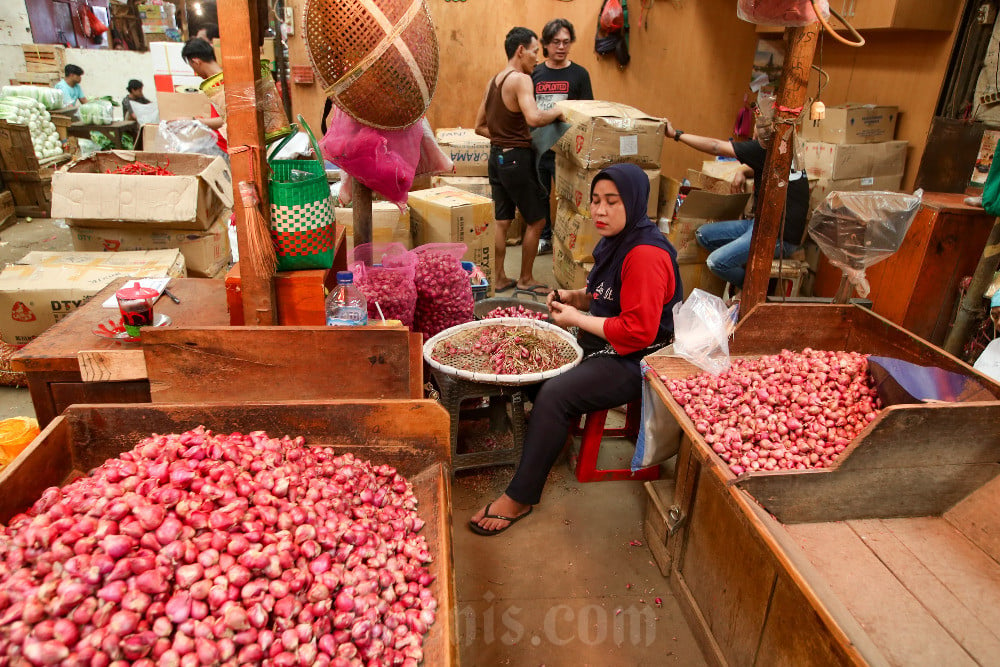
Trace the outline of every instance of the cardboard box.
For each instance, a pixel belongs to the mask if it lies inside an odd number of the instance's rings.
[[[725,288],[725,282],[709,270],[706,263],[708,253],[705,249],[698,247],[698,251],[695,257],[689,260],[677,263],[681,277],[683,298],[687,299],[693,290],[697,288],[714,295],[721,297]]]
[[[590,271],[593,267],[593,263],[574,260],[571,252],[560,239],[553,236],[553,274],[560,287],[564,289],[578,289],[586,286],[586,281]]]
[[[623,104],[596,100],[571,100],[558,103],[571,127],[559,140],[554,149],[584,168],[600,168],[617,162],[630,162],[646,168],[659,168],[664,135],[665,121]]]
[[[158,229],[151,229],[141,224],[129,227],[113,228],[103,228],[80,225],[75,221],[69,221],[74,251],[114,252],[145,250],[179,249],[184,257],[188,276],[210,278],[229,266],[231,254],[228,230],[230,211],[226,210],[207,231]]]
[[[589,216],[591,183],[601,169],[583,169],[565,156],[556,154],[555,189],[557,196],[572,204],[576,210]],[[659,169],[645,169],[650,185],[650,194],[647,207],[647,213],[652,220],[657,216],[660,173]]]
[[[661,175],[658,190],[658,204],[657,219],[664,221],[668,224],[673,219],[677,203],[677,198],[680,192],[681,186],[681,182],[676,179],[666,176]],[[661,231],[665,231],[661,226]]]
[[[732,181],[707,174],[690,168],[687,172],[687,178],[693,188],[718,194],[734,194],[734,185]]]
[[[591,218],[577,210],[572,203],[560,197],[557,204],[557,214],[553,226],[553,235],[560,240],[565,250],[568,251],[574,261],[593,263],[593,250],[600,238]]]
[[[459,176],[477,176],[484,177],[488,175],[488,164],[490,149],[490,140],[477,134],[473,130],[462,128],[442,128],[437,131],[436,136],[439,145],[444,153],[449,156],[454,165],[452,174]]]
[[[492,190],[488,178],[484,176],[477,177],[473,176],[438,175],[431,178],[431,187],[434,188],[445,186],[450,186],[476,194],[480,196],[492,199]]]
[[[740,219],[749,200],[750,193],[725,195],[698,190],[691,190],[676,212],[667,234],[668,238],[677,250],[677,258],[679,263],[696,260],[700,249],[695,238],[695,231],[702,225],[709,222]]]
[[[812,121],[805,120],[802,125],[801,137],[805,140],[841,144],[859,144],[885,142],[893,140],[898,116],[898,107],[854,104],[837,105],[825,108],[825,118],[814,125]]]
[[[807,175],[811,177],[839,180],[891,175],[903,173],[905,168],[907,141],[889,141],[870,144],[839,144],[819,142],[805,142],[803,151]]]
[[[447,186],[408,193],[415,246],[430,243],[465,243],[468,249],[462,259],[476,263],[488,278],[490,285],[490,295],[493,294],[495,282],[494,213],[492,200],[454,187]]]
[[[146,124],[142,126],[141,141],[139,145],[139,149],[145,152],[165,152],[165,147],[160,139],[158,130],[159,124]]]
[[[163,228],[207,230],[224,210],[233,207],[232,177],[230,169],[223,158],[192,154],[121,151],[105,151],[71,163],[54,173],[52,184],[52,216],[80,220],[125,221]],[[135,176],[104,173],[135,161],[168,167],[175,176]]]
[[[198,118],[208,118],[211,114],[212,105],[207,95],[201,93],[157,92],[156,99],[160,121],[168,120]]]
[[[901,186],[903,174],[899,173],[891,175],[839,180],[825,179],[810,180],[810,210],[812,210],[822,202],[830,192],[837,191],[899,191]]]
[[[73,312],[115,279],[125,277],[182,277],[186,275],[183,255],[177,250],[158,250],[116,253],[91,253],[31,252],[17,264],[6,267],[0,274],[0,338],[12,345],[24,345]],[[109,318],[117,313],[109,310]]]
[[[403,244],[407,249],[412,249],[413,243],[409,209],[402,213],[396,204],[388,202],[372,202],[372,239],[374,243],[386,243],[395,242]],[[335,212],[335,221],[345,227],[345,238],[349,259],[354,248],[353,209],[345,207],[336,207]]]

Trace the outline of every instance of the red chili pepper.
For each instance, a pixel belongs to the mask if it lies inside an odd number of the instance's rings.
[[[137,160],[136,162],[125,164],[113,170],[107,170],[107,173],[112,174],[135,175],[148,175],[171,176],[176,175],[167,169],[156,165],[151,165]],[[169,159],[166,165],[169,166]]]

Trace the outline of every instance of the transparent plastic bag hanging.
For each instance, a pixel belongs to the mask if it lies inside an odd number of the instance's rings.
[[[923,190],[918,190],[913,194],[878,191],[831,192],[815,209],[808,224],[808,233],[833,265],[841,269],[846,279],[863,299],[870,293],[870,286],[865,276],[865,270],[898,250],[921,204]]]
[[[812,0],[738,0],[737,15],[741,20],[760,25],[788,27],[795,27],[808,25],[817,21],[816,13]],[[829,18],[830,14],[828,0],[816,0],[815,5],[824,18]]]
[[[737,307],[727,308],[721,298],[695,288],[686,300],[673,306],[674,336],[673,348],[675,353],[703,370],[716,375],[728,369],[730,365],[728,346],[728,339],[735,326]]]
[[[220,149],[217,143],[217,136],[213,130],[203,123],[197,120],[172,120],[160,122],[158,130],[159,137],[163,144],[165,152],[194,153],[216,156],[228,157],[225,152]]]

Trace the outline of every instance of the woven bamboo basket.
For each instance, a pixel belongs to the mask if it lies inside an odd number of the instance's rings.
[[[307,0],[305,17],[305,36],[308,54],[319,81],[335,104],[357,121],[379,129],[394,130],[408,127],[423,117],[433,96],[438,76],[438,48],[433,22],[424,0]]]

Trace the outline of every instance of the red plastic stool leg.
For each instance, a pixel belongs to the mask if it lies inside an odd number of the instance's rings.
[[[582,431],[580,451],[575,470],[576,478],[581,482],[634,480],[654,480],[659,478],[659,465],[641,469],[633,473],[630,468],[614,469],[597,469],[597,461],[603,437],[629,437],[633,439],[638,435],[641,403],[637,401],[628,405],[626,416],[626,426],[621,429],[604,429],[608,410],[592,412],[586,415]]]

